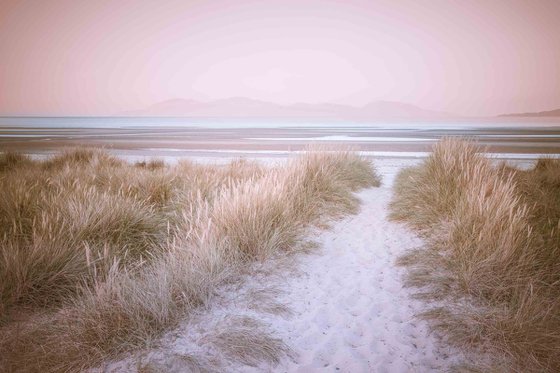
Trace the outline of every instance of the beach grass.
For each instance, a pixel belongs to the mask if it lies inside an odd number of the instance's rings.
[[[236,160],[224,165],[204,165],[186,161],[171,166],[160,160],[129,163],[98,149],[80,148],[62,152],[45,160],[37,160],[15,153],[0,154],[0,309],[0,371],[39,371],[43,372],[80,371],[134,349],[147,346],[199,307],[208,304],[219,286],[240,280],[238,274],[254,262],[299,251],[309,227],[322,225],[330,219],[357,211],[359,203],[351,191],[379,185],[380,180],[370,162],[352,152],[311,150],[279,166],[267,167],[252,161]],[[262,356],[274,362],[286,349],[279,341],[263,347]],[[215,335],[231,338],[240,333],[223,331]],[[240,355],[250,356],[242,345]],[[248,348],[256,341],[247,341]]]
[[[478,359],[482,371],[560,372],[560,159],[540,159],[531,169],[522,170],[485,158],[481,149],[471,142],[454,139],[443,139],[435,145],[430,156],[418,166],[403,170],[396,179],[393,200],[390,206],[392,219],[405,222],[426,238],[426,247],[411,252],[400,259],[400,263],[409,268],[408,285],[418,287],[418,296],[433,304],[433,308],[423,314],[448,342],[470,351],[485,353],[490,359]]]

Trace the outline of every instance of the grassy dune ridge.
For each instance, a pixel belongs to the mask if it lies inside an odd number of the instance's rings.
[[[133,348],[144,346],[198,307],[207,303],[218,286],[236,280],[239,272],[253,261],[297,251],[308,227],[324,223],[327,219],[358,211],[358,202],[351,192],[361,188],[380,185],[379,178],[369,162],[350,152],[311,151],[283,166],[267,168],[253,162],[238,160],[226,165],[200,165],[183,161],[172,167],[158,160],[129,164],[100,150],[78,149],[64,152],[44,161],[34,161],[24,156],[10,153],[0,155],[0,333],[0,371],[76,371]]]
[[[444,307],[436,307],[424,314],[450,342],[465,348],[477,348],[495,353],[495,361],[482,369],[527,372],[560,372],[560,159],[540,159],[531,170],[519,170],[502,164],[497,165],[479,153],[481,149],[466,141],[444,139],[434,146],[433,152],[421,165],[403,170],[396,179],[393,200],[390,207],[392,219],[406,222],[427,238],[427,247],[412,252],[399,260],[410,268],[407,284],[420,288],[418,295],[430,301],[443,301]]]

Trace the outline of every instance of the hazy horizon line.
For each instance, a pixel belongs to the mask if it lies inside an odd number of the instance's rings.
[[[246,96],[230,96],[216,99],[201,99],[181,97],[174,97],[148,104],[141,108],[128,109],[110,113],[91,114],[73,113],[2,113],[0,110],[0,117],[6,118],[13,117],[26,118],[63,118],[67,117],[72,118],[91,118],[114,117],[149,117],[188,118],[189,114],[170,115],[166,114],[152,115],[140,114],[141,112],[163,103],[175,101],[182,101],[203,104],[209,104],[231,100],[243,100],[257,102],[276,106],[280,108],[292,108],[300,105],[319,106],[333,106],[354,109],[362,109],[366,108],[370,105],[377,103],[398,104],[416,108],[425,111],[443,114],[453,118],[477,119],[501,117],[509,115],[536,114],[558,110],[560,106],[553,108],[529,111],[501,112],[492,114],[482,115],[460,113],[428,108],[404,101],[389,100],[385,99],[373,100],[361,105],[332,102],[327,101],[311,102],[299,101],[291,103],[283,103],[254,98]],[[194,118],[212,118],[212,116],[194,116]],[[223,116],[217,115],[213,118],[227,118],[232,116]],[[270,118],[275,118],[273,114]],[[328,119],[326,118],[316,118],[319,119]],[[135,111],[138,115],[134,115]]]

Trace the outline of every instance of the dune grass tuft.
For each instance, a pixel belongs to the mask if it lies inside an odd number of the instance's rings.
[[[238,274],[253,261],[297,251],[307,228],[342,214],[356,211],[358,203],[351,191],[379,184],[379,179],[369,162],[350,152],[308,152],[282,166],[267,168],[251,161],[238,160],[226,165],[199,165],[185,160],[171,167],[159,160],[130,164],[97,149],[67,150],[44,161],[36,161],[14,154],[1,155],[0,162],[0,294],[0,371],[80,371],[132,349],[145,347],[195,309],[208,303],[217,287],[238,279]],[[253,356],[247,351],[230,350],[244,360],[267,359],[273,362],[287,349],[278,341],[269,339]],[[261,342],[246,341],[248,348]],[[228,338],[238,338],[237,334],[225,333]],[[242,332],[244,338],[251,335],[245,328]]]
[[[219,348],[230,359],[251,366],[256,367],[261,361],[271,361],[275,363],[279,362],[279,352],[287,356],[293,356],[293,351],[280,339],[271,337],[266,324],[253,318],[245,316],[229,316],[220,322],[217,326],[215,331],[204,337],[203,343],[213,345]]]
[[[31,162],[30,158],[26,155],[15,152],[11,152],[1,153],[0,156],[0,172],[6,171],[18,167],[22,167],[25,165],[29,165]]]
[[[445,139],[436,144],[431,155],[419,166],[402,171],[396,180],[391,210],[391,218],[406,222],[426,237],[428,246],[402,257],[400,262],[410,268],[407,284],[421,288],[419,296],[432,301],[443,301],[443,306],[423,314],[446,336],[448,341],[463,347],[494,352],[500,370],[526,372],[560,371],[560,159],[542,159],[530,170],[521,170],[502,164],[497,165],[479,153],[480,149],[466,141]]]

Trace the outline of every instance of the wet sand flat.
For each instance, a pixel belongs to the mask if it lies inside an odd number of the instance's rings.
[[[148,126],[115,128],[42,127],[0,125],[0,151],[14,150],[34,154],[49,153],[65,147],[84,146],[104,147],[118,154],[129,154],[161,156],[173,155],[178,156],[204,153],[219,155],[219,152],[244,153],[268,153],[298,151],[310,144],[323,144],[335,146],[350,146],[354,149],[366,152],[390,152],[415,153],[428,151],[434,142],[445,136],[461,136],[474,139],[489,152],[498,153],[541,154],[560,154],[560,126],[525,127],[521,126],[497,126],[484,128],[473,126],[440,126],[434,125],[422,127],[382,125],[360,126],[327,124],[323,126],[297,126],[228,128],[224,125],[220,128]]]

